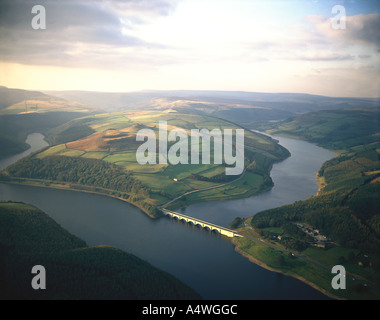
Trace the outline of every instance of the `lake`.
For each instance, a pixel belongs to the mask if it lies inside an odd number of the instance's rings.
[[[202,203],[193,205],[179,211],[187,215],[227,227],[232,220],[236,217],[247,217],[264,210],[277,207],[310,197],[316,195],[319,187],[316,180],[316,175],[323,163],[328,160],[336,156],[333,152],[304,141],[275,136],[274,139],[278,140],[280,144],[290,151],[291,156],[283,161],[274,165],[270,174],[275,186],[270,190],[262,194],[244,199],[216,202]]]
[[[26,140],[25,142],[30,145],[30,148],[21,153],[15,155],[7,158],[1,159],[0,160],[0,170],[2,170],[6,168],[6,167],[20,159],[25,157],[30,154],[39,150],[49,145],[48,144],[44,139],[44,136],[40,133],[33,133],[28,135]]]
[[[269,271],[252,263],[234,250],[234,246],[229,240],[214,233],[164,217],[159,219],[153,220],[137,208],[123,201],[99,195],[63,190],[0,183],[0,200],[22,201],[37,206],[70,232],[86,241],[88,245],[110,245],[131,253],[170,273],[193,288],[205,299],[238,299],[242,300],[267,299],[299,300],[306,299],[329,299],[323,294],[300,281],[293,278]],[[316,193],[318,187],[315,180],[315,174],[324,162],[336,155],[312,144],[292,139],[277,138],[293,155],[284,161],[274,165],[271,175],[275,184],[273,189],[259,196],[240,200],[197,204],[185,209],[186,214],[193,215],[208,221],[226,225],[237,216],[243,217],[251,215],[261,210],[303,199]]]

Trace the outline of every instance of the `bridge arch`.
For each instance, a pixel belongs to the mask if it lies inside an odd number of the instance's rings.
[[[221,234],[220,230],[216,228],[214,228],[210,231],[217,234]]]
[[[162,209],[163,214],[168,216],[179,221],[195,226],[199,228],[205,229],[212,232],[229,237],[241,237],[243,236],[230,229],[223,227],[207,222],[181,214],[176,212],[164,209]]]

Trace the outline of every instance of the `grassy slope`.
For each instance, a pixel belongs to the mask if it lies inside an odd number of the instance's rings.
[[[135,256],[109,246],[86,246],[85,242],[67,232],[40,210],[32,206],[21,203],[0,203],[0,238],[1,278],[0,295],[1,299],[165,299],[196,299],[201,298],[194,291],[172,276],[156,268]],[[33,290],[30,284],[33,277],[31,270],[34,265],[43,265],[46,270],[46,290]]]
[[[150,128],[157,131],[158,121],[167,121],[169,131],[174,128],[183,128],[187,130],[195,128],[222,129],[239,127],[223,120],[206,116],[192,115],[167,112],[141,111],[138,112],[123,112],[95,115],[73,120],[49,131],[49,136],[58,144],[47,149],[34,156],[42,160],[52,156],[58,156],[79,157],[83,159],[95,159],[102,160],[115,165],[124,170],[131,172],[134,178],[149,188],[150,192],[150,198],[143,200],[153,205],[161,205],[182,194],[189,191],[207,188],[223,184],[223,181],[212,181],[213,177],[224,173],[224,166],[212,164],[188,165],[160,165],[139,165],[136,160],[136,149],[141,143],[136,141],[135,135],[140,128]],[[184,201],[175,203],[177,207],[200,201],[227,199],[250,196],[272,185],[269,174],[272,163],[283,159],[288,156],[287,151],[269,138],[245,130],[245,158],[246,166],[250,165],[250,170],[243,179],[224,187],[195,194]],[[206,181],[192,178],[191,173],[207,177]]]
[[[380,136],[380,108],[359,108],[355,109],[346,109],[308,113],[286,121],[270,125],[263,126],[262,128],[271,134],[280,135],[285,135],[309,141],[339,153],[343,153],[351,151],[360,150],[363,145],[374,146],[379,142]]]
[[[29,148],[25,141],[28,134],[38,132],[44,134],[48,139],[47,132],[49,129],[53,128],[73,119],[79,117],[86,115],[88,113],[74,112],[47,112],[45,113],[13,114],[5,115],[0,115],[0,158],[5,158],[21,152]]]
[[[11,89],[4,87],[0,87],[0,158],[8,157],[26,150],[29,146],[24,142],[28,134],[38,132],[46,134],[47,130],[58,126],[73,119],[97,112],[95,109],[79,103],[50,96],[37,91],[31,91],[15,89]]]
[[[351,276],[371,286],[380,286],[380,268],[379,187],[380,154],[378,109],[358,109],[356,110],[346,110],[326,111],[308,114],[269,127],[269,133],[286,135],[315,142],[324,147],[328,147],[341,155],[324,164],[319,173],[321,188],[318,195],[304,201],[262,212],[249,219],[249,224],[257,235],[278,246],[303,255],[323,264],[329,271],[335,264],[343,264]],[[296,266],[295,260],[285,256],[285,261],[279,266],[279,260],[272,256],[281,254],[267,246],[258,245],[255,241],[237,240],[239,249],[278,270],[300,276],[327,292],[346,298],[361,299],[380,298],[369,291],[369,287],[364,287],[357,281],[349,281],[347,291],[336,291],[331,288],[332,275],[327,271],[305,262]],[[306,236],[295,227],[294,223],[302,223],[319,230],[333,241],[324,249],[314,247],[315,240]],[[276,235],[281,235],[282,239],[278,240]]]

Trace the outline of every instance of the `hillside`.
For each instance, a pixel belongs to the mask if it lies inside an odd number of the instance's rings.
[[[240,127],[232,123],[208,116],[192,115],[165,110],[166,111],[142,111],[99,114],[76,119],[48,131],[52,146],[9,167],[7,172],[10,176],[17,177],[59,181],[68,185],[73,182],[76,188],[80,186],[89,186],[103,188],[97,190],[125,199],[154,215],[156,206],[162,205],[189,191],[208,189],[177,201],[174,206],[184,206],[196,202],[247,197],[267,189],[273,185],[269,174],[273,163],[284,159],[290,154],[271,138],[245,130],[244,170],[242,177],[225,175],[227,165],[213,163],[214,153],[210,152],[210,163],[189,164],[139,164],[136,159],[136,152],[141,142],[136,141],[136,134],[141,129],[150,129],[158,134],[158,121],[166,121],[168,129],[181,128],[188,133],[188,140],[191,149],[190,129],[236,129]],[[124,188],[124,183],[113,181],[113,177],[122,176],[128,177],[135,188]],[[73,172],[79,168],[86,168],[79,173]],[[78,165],[68,165],[75,160]],[[170,141],[168,148],[175,144]],[[110,175],[111,170],[116,175]],[[98,168],[105,168],[100,172]]]
[[[235,91],[188,90],[187,90],[147,90],[136,92],[102,92],[80,91],[44,91],[44,93],[58,97],[105,109],[111,111],[120,111],[133,106],[148,107],[150,103],[156,99],[166,99],[169,101],[179,101],[184,100],[196,102],[204,102],[232,104],[238,104],[251,106],[266,107],[296,113],[303,113],[315,111],[356,107],[372,107],[379,106],[379,100],[368,98],[339,98],[299,93],[270,93]]]
[[[46,100],[50,97],[48,95],[38,91],[33,91],[18,89],[14,89],[8,88],[4,86],[0,86],[0,111],[1,111],[6,108],[20,102],[31,99],[36,100]]]
[[[370,107],[380,107],[379,99],[353,98],[339,98],[299,93],[269,93],[234,91],[183,90],[174,90],[162,91],[146,90],[138,92],[101,92],[79,91],[45,91],[47,94],[93,106],[109,112],[137,110],[158,110],[172,108],[181,113],[208,115],[230,121],[249,128],[255,128],[259,124],[286,119],[304,113],[326,110],[332,110],[345,108]]]
[[[112,299],[135,300],[184,299],[200,299],[199,295],[190,288],[172,276],[158,269],[135,256],[109,246],[97,246],[87,247],[84,241],[70,234],[44,213],[33,206],[21,203],[0,202],[0,256],[1,262],[0,283],[0,299],[67,300],[81,300]],[[46,290],[33,290],[31,286],[32,275],[31,270],[34,265],[43,265],[46,270]]]
[[[309,113],[299,116],[277,123],[263,125],[259,128],[264,130],[268,133],[276,135],[283,135],[305,140],[315,143],[325,148],[341,153],[345,153],[350,151],[361,150],[364,145],[370,148],[374,148],[378,145],[380,137],[380,107],[374,108],[358,108],[335,110],[327,110]]]
[[[58,126],[72,119],[99,112],[96,109],[83,104],[47,95],[41,92],[16,89],[12,89],[4,87],[0,87],[0,158],[4,158],[21,152],[25,150],[29,147],[25,142],[27,135],[36,132],[46,134],[47,130]]]
[[[84,104],[69,100],[53,96],[37,91],[33,91],[17,89],[13,89],[2,86],[0,86],[0,115],[9,114],[16,114],[39,113],[59,111],[60,112],[76,112],[89,113],[96,112],[97,109]]]
[[[326,162],[318,172],[318,178],[320,189],[317,195],[303,201],[258,213],[246,220],[257,235],[276,245],[301,254],[322,264],[329,270],[336,264],[342,264],[353,278],[360,279],[362,282],[348,281],[349,290],[341,294],[345,297],[359,299],[374,298],[374,293],[368,288],[373,286],[380,289],[380,208],[379,204],[380,186],[380,150],[378,109],[359,108],[317,112],[299,116],[293,119],[267,126],[269,133],[280,134],[305,139],[331,149],[341,155]],[[330,292],[334,292],[321,275],[304,274],[305,278]],[[300,267],[294,267],[293,272],[298,274]]]

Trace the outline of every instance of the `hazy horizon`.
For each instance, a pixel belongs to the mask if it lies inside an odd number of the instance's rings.
[[[329,98],[356,99],[367,99],[376,100],[380,99],[380,96],[376,97],[362,96],[336,96],[320,94],[315,94],[307,92],[280,92],[282,91],[275,92],[256,91],[238,90],[223,90],[201,89],[146,89],[126,91],[94,90],[70,89],[49,90],[43,89],[32,89],[16,87],[8,87],[0,83],[0,87],[2,87],[13,90],[19,90],[32,91],[39,92],[54,96],[54,93],[74,92],[79,93],[79,92],[88,93],[115,94],[122,94],[151,93],[166,93],[182,92],[192,93],[190,92],[198,93],[202,92],[204,93],[208,92],[213,93],[240,93],[257,94],[280,95],[291,95],[293,94],[298,95],[302,95],[317,96]]]
[[[117,93],[126,92],[189,90],[260,92],[265,93],[300,93],[333,97],[379,98],[380,10],[379,1],[320,1],[194,0],[121,0],[111,1],[3,0],[0,5],[0,84],[10,88],[40,91],[88,91]],[[31,11],[36,4],[45,7],[46,29],[34,29],[31,22],[37,15]]]

